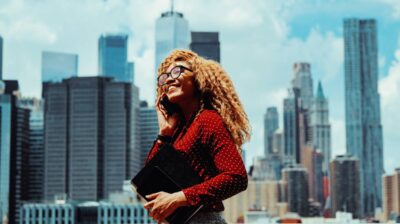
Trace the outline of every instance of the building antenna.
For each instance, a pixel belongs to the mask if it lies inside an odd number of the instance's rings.
[[[171,0],[171,13],[175,12],[174,11],[174,0]]]

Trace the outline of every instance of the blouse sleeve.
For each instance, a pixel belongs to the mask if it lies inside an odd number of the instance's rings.
[[[209,146],[211,154],[218,172],[218,175],[202,183],[190,187],[183,190],[189,204],[193,206],[200,204],[211,203],[224,200],[246,189],[248,184],[247,175],[243,161],[231,136],[225,127],[222,118],[217,113],[213,113],[205,119],[203,119],[201,131],[200,135],[205,144]]]
[[[154,157],[160,146],[160,145],[156,139],[153,143],[153,146],[149,152],[147,158],[145,162],[145,165]]]

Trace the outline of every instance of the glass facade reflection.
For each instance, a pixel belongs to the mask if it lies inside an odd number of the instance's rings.
[[[180,48],[181,49],[188,49],[190,42],[190,34],[188,21],[184,17],[182,13],[176,12],[171,10],[167,12],[162,13],[161,17],[156,21],[156,33],[155,31],[156,39],[156,53],[155,70],[156,72],[163,59],[174,49]]]
[[[113,77],[117,81],[128,82],[132,82],[133,78],[132,73],[132,66],[128,64],[127,59],[127,46],[128,36],[124,34],[108,34],[100,36],[98,43],[98,60],[99,72],[100,76]]]
[[[42,82],[57,82],[61,81],[66,78],[73,77],[77,76],[78,70],[78,54],[72,54],[56,52],[52,52],[44,51],[42,54]]]
[[[380,111],[380,97],[378,91],[378,57],[377,34],[377,25],[375,19],[358,20],[360,19],[344,19],[344,39],[345,95],[346,135],[346,143],[347,153],[357,156],[360,160],[361,172],[361,206],[365,206],[362,210],[366,215],[373,216],[375,212],[375,208],[382,206],[382,176],[384,172],[383,165],[383,144],[382,129]]]
[[[0,147],[1,145],[0,152],[0,217],[2,221],[4,216],[7,216],[9,209],[9,194],[10,188],[9,190],[10,182],[10,151],[11,147],[10,143],[11,125],[11,97],[8,95],[0,95],[0,116],[1,128],[0,133],[1,131]]]

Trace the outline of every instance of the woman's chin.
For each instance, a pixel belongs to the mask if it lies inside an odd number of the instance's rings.
[[[172,93],[171,94],[167,94],[167,96],[169,100],[171,103],[175,103],[179,102],[179,100],[180,96],[176,94]]]

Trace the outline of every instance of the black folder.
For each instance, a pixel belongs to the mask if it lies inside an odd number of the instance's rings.
[[[136,176],[131,180],[131,184],[135,187],[138,194],[148,201],[145,197],[146,195],[162,191],[170,193],[178,192],[185,188],[201,183],[203,180],[193,169],[183,153],[174,149],[171,145],[167,144],[162,146],[156,154]],[[166,221],[172,224],[183,224],[188,222],[204,205],[199,206],[186,206],[178,208],[176,211],[166,218]]]

